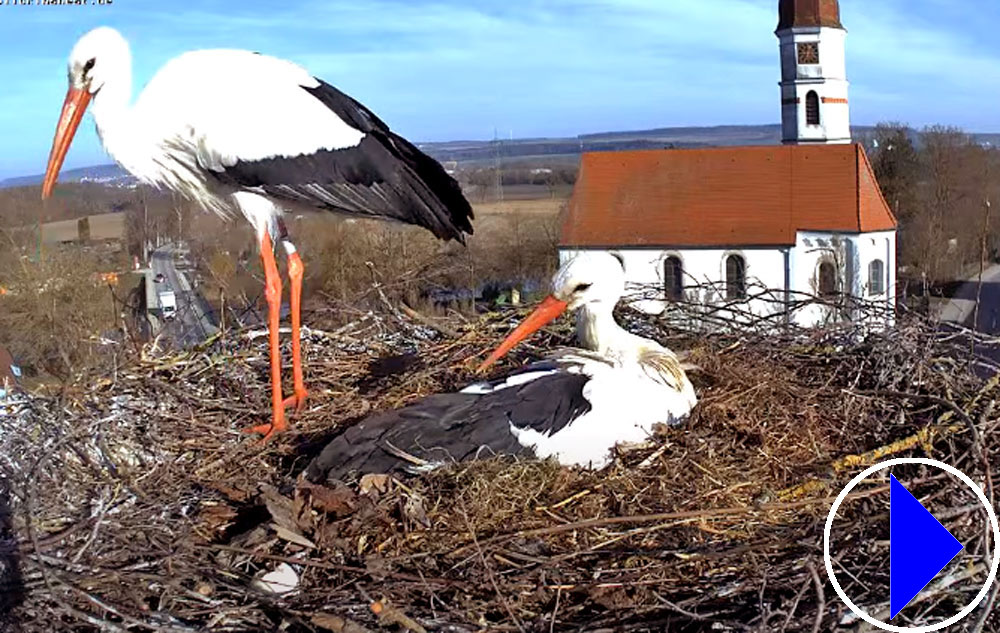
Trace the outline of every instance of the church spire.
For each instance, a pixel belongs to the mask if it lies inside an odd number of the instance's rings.
[[[845,54],[846,31],[840,21],[839,4],[837,0],[779,0],[779,22],[776,34],[780,42],[781,67],[782,141],[787,144],[800,144],[813,143],[827,144],[851,142],[847,93]]]
[[[820,27],[843,28],[840,22],[839,0],[779,0],[779,18],[778,31],[795,27]]]

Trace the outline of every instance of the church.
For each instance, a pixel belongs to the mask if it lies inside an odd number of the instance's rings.
[[[579,176],[562,222],[559,247],[561,262],[584,250],[606,250],[621,254],[630,284],[646,293],[632,304],[649,313],[662,313],[674,300],[703,305],[708,310],[776,318],[809,327],[858,317],[856,299],[884,306],[890,322],[895,300],[896,219],[882,195],[863,146],[852,142],[845,60],[846,29],[841,24],[838,0],[780,0],[778,30],[781,71],[780,89],[782,145],[589,153],[582,156]]]

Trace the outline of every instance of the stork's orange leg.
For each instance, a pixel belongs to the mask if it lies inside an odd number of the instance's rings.
[[[301,302],[302,282],[304,271],[304,265],[299,254],[287,243],[285,248],[289,248],[288,259],[288,270],[291,283],[290,293],[291,311],[291,329],[292,341],[294,394],[283,401],[285,406],[294,406],[297,411],[301,411],[304,406],[308,393],[304,385],[304,380],[301,356],[301,336],[300,332],[301,318]]]
[[[282,432],[287,428],[285,420],[283,397],[281,383],[281,373],[279,339],[279,321],[282,286],[274,256],[273,247],[269,235],[265,232],[261,242],[261,254],[265,276],[265,296],[268,306],[269,351],[272,395],[272,420],[270,424],[255,426],[244,431],[250,433],[260,433],[264,435],[261,442],[267,442],[274,433]]]

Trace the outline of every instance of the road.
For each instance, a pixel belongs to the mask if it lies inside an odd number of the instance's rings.
[[[987,363],[975,365],[975,372],[985,379],[992,378],[996,368],[1000,363],[1000,344],[987,340],[976,341],[963,331],[950,324],[957,324],[990,336],[1000,335],[1000,264],[988,268],[983,272],[981,289],[978,275],[960,284],[954,294],[943,303],[937,315],[941,322],[941,330],[952,333],[951,344],[964,350],[963,355],[971,351]],[[977,297],[979,302],[978,316],[976,312]]]
[[[176,298],[176,315],[174,319],[164,322],[161,331],[179,347],[187,347],[200,343],[217,331],[217,327],[211,315],[210,307],[201,295],[192,287],[185,271],[178,268],[178,260],[183,251],[176,245],[170,244],[159,248],[152,253],[150,264],[152,275],[162,274],[166,280],[156,285],[156,292],[169,289],[174,291]]]
[[[987,268],[982,274],[982,287],[980,291],[978,275],[964,282],[942,307],[938,317],[943,321],[962,324],[985,334],[1000,334],[1000,264]],[[977,295],[979,299],[978,317],[973,324]]]

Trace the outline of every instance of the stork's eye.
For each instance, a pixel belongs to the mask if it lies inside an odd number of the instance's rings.
[[[96,60],[95,58],[91,58],[83,65],[83,73],[86,74],[94,67]]]
[[[581,283],[576,286],[573,291],[575,293],[583,292],[590,288],[593,285],[589,283]]]

